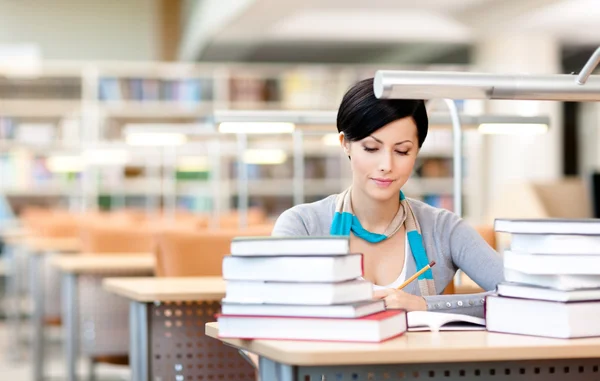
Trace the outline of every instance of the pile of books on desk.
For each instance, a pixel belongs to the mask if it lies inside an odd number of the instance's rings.
[[[600,220],[578,220],[540,219],[538,220],[495,220],[495,231],[511,233],[511,242],[510,249],[505,251],[504,256],[505,283],[498,285],[497,295],[487,296],[486,307],[486,329],[490,331],[548,337],[563,338],[592,337],[600,336]]]
[[[379,342],[400,335],[406,331],[406,311],[398,310],[385,311],[384,301],[372,299],[372,284],[362,279],[363,271],[363,255],[349,253],[349,239],[345,237],[245,237],[234,239],[231,245],[231,254],[223,259],[223,276],[226,281],[226,295],[222,302],[222,311],[218,317],[220,337],[229,338],[337,341],[364,342]]]

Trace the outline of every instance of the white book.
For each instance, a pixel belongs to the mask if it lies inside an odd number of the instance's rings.
[[[433,332],[444,331],[485,330],[485,319],[462,314],[436,312],[430,311],[412,311],[407,313],[408,331],[431,331]]]
[[[544,300],[561,302],[582,301],[593,301],[600,300],[600,288],[590,289],[568,290],[559,290],[543,287],[520,284],[512,283],[500,283],[497,288],[497,293],[502,296],[526,299]]]
[[[504,271],[505,281],[510,282],[519,283],[529,285],[552,288],[558,290],[566,290],[587,289],[600,288],[600,275],[577,275],[555,274],[530,274],[516,270],[505,268]]]
[[[568,303],[548,301],[512,298],[491,295],[486,298],[486,327],[488,331],[546,337],[561,338],[600,337],[600,301],[586,302],[572,302]]]
[[[496,219],[494,223],[494,229],[498,232],[504,232],[514,234],[552,234],[575,235],[600,235],[600,219],[570,219],[549,218],[545,219]]]
[[[276,281],[285,282],[340,282],[354,279],[363,275],[363,259],[362,254],[350,254],[341,256],[301,256],[279,257],[248,257],[226,256],[223,260],[223,279],[228,280]]]
[[[558,255],[532,254],[518,253],[511,250],[505,250],[503,258],[505,268],[517,270],[529,274],[565,274],[600,275],[600,256],[584,255]]]
[[[406,312],[402,310],[390,310],[355,319],[333,318],[283,317],[241,316],[221,315],[217,318],[219,326],[219,337],[224,338],[287,340],[333,341],[346,342],[380,342],[400,335],[406,332]]]
[[[350,248],[349,243],[349,237],[345,236],[330,236],[318,237],[314,236],[306,237],[297,237],[262,236],[258,237],[237,237],[232,240],[230,251],[232,256],[259,256],[282,255],[338,255],[347,254]]]
[[[358,318],[380,312],[385,311],[385,306],[383,300],[371,300],[348,304],[326,305],[261,304],[233,303],[223,300],[222,303],[221,314],[226,315],[259,316],[280,316],[303,317],[345,318]]]
[[[513,234],[511,237],[510,249],[514,251],[535,254],[556,254],[595,255],[600,255],[600,236],[584,235],[560,235],[538,234]]]
[[[371,283],[363,280],[357,280],[333,283],[301,282],[274,282],[252,281],[239,281],[235,280],[226,282],[226,294],[225,301],[237,303],[293,304],[322,305],[353,303],[372,299],[373,288]]]

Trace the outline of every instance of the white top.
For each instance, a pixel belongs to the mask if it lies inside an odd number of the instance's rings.
[[[409,251],[409,247],[408,238],[406,234],[404,256],[405,256],[402,270],[400,274],[396,280],[392,283],[384,286],[373,284],[373,289],[376,290],[392,288],[396,288],[404,282],[406,278],[407,266]],[[365,279],[362,276],[361,279]]]

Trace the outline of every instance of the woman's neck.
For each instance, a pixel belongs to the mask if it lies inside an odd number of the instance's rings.
[[[364,229],[374,233],[382,234],[397,214],[400,204],[399,196],[385,201],[381,201],[375,200],[358,189],[353,187],[351,194],[351,199],[353,212],[360,222]]]

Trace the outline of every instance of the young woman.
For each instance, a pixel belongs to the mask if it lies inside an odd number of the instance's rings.
[[[281,214],[274,227],[272,234],[276,236],[307,236],[350,235],[350,251],[364,254],[364,278],[374,284],[374,297],[384,299],[387,308],[402,308],[410,311],[427,310],[483,316],[485,293],[466,295],[439,295],[452,280],[457,269],[461,269],[485,290],[494,290],[497,284],[503,280],[503,266],[501,258],[476,231],[456,215],[444,209],[438,209],[416,200],[405,198],[401,190],[412,173],[419,150],[428,134],[428,119],[424,103],[420,100],[380,100],[373,95],[373,79],[368,79],[355,84],[344,96],[338,112],[337,123],[341,146],[349,160],[353,175],[352,185],[340,194],[332,195],[320,201],[295,206]],[[395,288],[433,259],[436,265],[400,291]]]

